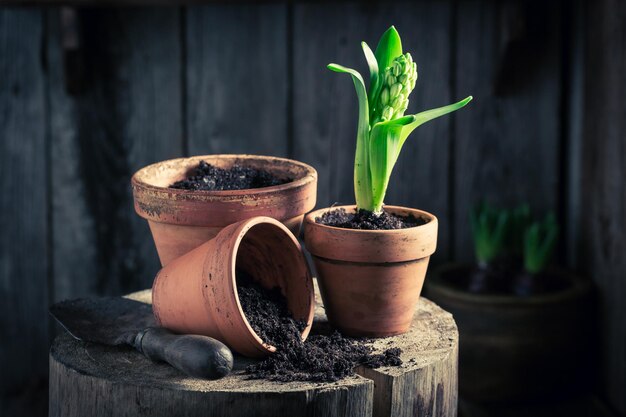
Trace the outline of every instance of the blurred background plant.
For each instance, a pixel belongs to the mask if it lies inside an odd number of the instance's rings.
[[[477,268],[470,275],[467,290],[474,293],[512,293],[522,296],[558,289],[559,285],[550,282],[552,278],[543,275],[553,256],[557,244],[559,227],[554,213],[547,214],[543,220],[533,218],[529,205],[526,203],[511,209],[494,207],[483,201],[473,207],[470,216]]]

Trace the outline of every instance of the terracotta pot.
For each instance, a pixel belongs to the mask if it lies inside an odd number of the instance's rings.
[[[314,316],[314,289],[311,275],[300,245],[295,237],[283,224],[269,217],[256,217],[227,226],[218,233],[216,237],[171,262],[159,271],[155,279],[152,291],[154,313],[158,324],[178,333],[206,335],[218,339],[240,354],[251,357],[261,357],[275,351],[274,347],[263,343],[250,326],[242,310],[237,293],[235,270],[240,269],[248,273],[265,288],[280,287],[287,300],[289,309],[295,318],[306,321],[308,325],[302,334],[303,340],[308,336]]]
[[[315,206],[316,198],[317,176],[315,169],[301,162],[282,158],[248,155],[206,155],[162,161],[143,168],[133,175],[132,183],[135,211],[148,221],[162,265],[165,265],[215,236],[223,227],[236,222],[257,216],[268,216],[279,220],[285,224],[294,234],[298,235],[304,214]],[[187,177],[198,165],[201,160],[221,168],[228,168],[235,164],[265,169],[280,178],[294,178],[291,182],[276,186],[255,189],[223,191],[193,191],[168,188],[172,184]]]
[[[425,289],[427,296],[453,315],[458,326],[461,341],[459,353],[459,390],[464,399],[481,403],[493,402],[518,403],[556,398],[587,390],[593,383],[593,345],[597,339],[593,297],[589,281],[561,270],[550,270],[551,276],[567,283],[562,289],[553,292],[522,297],[514,295],[494,294],[473,294],[461,288],[474,267],[470,265],[452,264],[438,269],[430,276]]]
[[[343,208],[349,212],[354,212],[356,206],[345,206],[316,210],[305,217],[305,245],[313,256],[322,297],[329,321],[345,334],[352,336],[382,337],[400,334],[408,331],[423,284],[430,256],[435,251],[436,245],[438,222],[436,217],[429,213],[414,209],[392,206],[384,206],[387,212],[405,216],[411,214],[427,221],[424,225],[405,229],[377,231],[337,228],[316,223],[315,219],[327,211]]]

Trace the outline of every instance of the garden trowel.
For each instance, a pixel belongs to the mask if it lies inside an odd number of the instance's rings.
[[[230,350],[222,343],[210,337],[198,335],[178,335],[156,325],[151,305],[122,297],[103,297],[99,298],[80,299],[64,301],[51,306],[50,313],[73,337],[79,340],[115,346],[122,345],[130,345],[152,360],[165,362],[191,376],[206,379],[215,379],[223,377],[231,371],[233,364],[233,356]]]

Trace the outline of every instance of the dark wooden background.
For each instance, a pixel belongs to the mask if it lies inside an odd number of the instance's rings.
[[[56,330],[46,314],[50,303],[72,297],[124,293],[149,287],[159,265],[147,226],[133,211],[129,180],[135,170],[154,161],[186,155],[212,153],[258,153],[292,157],[313,164],[319,171],[319,206],[352,201],[351,178],[356,125],[356,98],[349,78],[328,72],[324,66],[331,60],[367,71],[358,42],[366,39],[373,47],[385,27],[394,23],[418,63],[419,79],[409,107],[414,111],[439,106],[472,94],[475,100],[463,111],[421,127],[406,146],[394,174],[386,202],[422,208],[440,217],[440,242],[435,262],[472,259],[467,210],[482,197],[503,205],[529,202],[537,212],[557,211],[563,229],[559,260],[589,276],[598,286],[601,304],[599,396],[616,412],[626,414],[626,287],[626,105],[626,6],[617,0],[575,1],[424,0],[412,2],[267,2],[151,8],[82,8],[73,14],[56,7],[0,7],[0,379],[0,415],[18,415],[26,404],[44,411],[48,345]],[[60,23],[73,15],[80,26],[77,38]]]

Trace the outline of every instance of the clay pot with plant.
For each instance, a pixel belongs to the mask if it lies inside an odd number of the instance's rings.
[[[571,394],[590,385],[592,365],[588,360],[592,348],[594,311],[590,282],[559,267],[551,266],[550,262],[558,239],[558,224],[554,215],[549,214],[542,220],[533,219],[528,204],[510,210],[494,208],[482,202],[474,208],[470,215],[476,259],[475,264],[451,264],[442,266],[430,276],[425,289],[427,296],[453,314],[458,325],[461,341],[459,359],[459,391],[465,399],[477,402],[521,402]]]
[[[251,155],[206,155],[162,161],[142,168],[132,178],[135,211],[148,221],[161,263],[165,265],[217,235],[219,231],[230,224],[257,216],[267,216],[282,221],[295,235],[299,233],[304,214],[315,207],[316,198],[317,176],[315,169],[303,163],[283,158]]]
[[[245,280],[251,279],[260,286],[269,290],[277,288],[286,300],[287,308],[294,319],[306,324],[301,334],[303,341],[310,332],[314,314],[314,290],[312,277],[298,240],[281,222],[268,217],[256,217],[232,224],[224,228],[213,238],[182,256],[168,263],[156,276],[152,290],[153,310],[158,324],[178,333],[207,335],[221,341],[240,354],[251,357],[262,357],[274,352],[276,348],[260,338],[251,325],[252,317],[247,317],[242,308],[239,292]]]
[[[364,41],[362,46],[370,71],[369,91],[358,71],[335,64],[328,64],[329,70],[350,75],[356,89],[359,105],[359,114],[354,171],[354,186],[356,205],[321,209],[308,214],[305,219],[305,240],[308,251],[312,254],[324,304],[329,321],[347,335],[356,336],[382,337],[404,333],[409,329],[422,287],[429,260],[436,247],[438,220],[434,215],[418,209],[394,206],[384,206],[383,202],[394,165],[409,134],[421,124],[461,108],[470,101],[471,97],[450,105],[413,115],[404,115],[408,105],[409,95],[415,86],[418,74],[410,53],[403,53],[400,36],[392,26],[382,36],[374,53]]]

